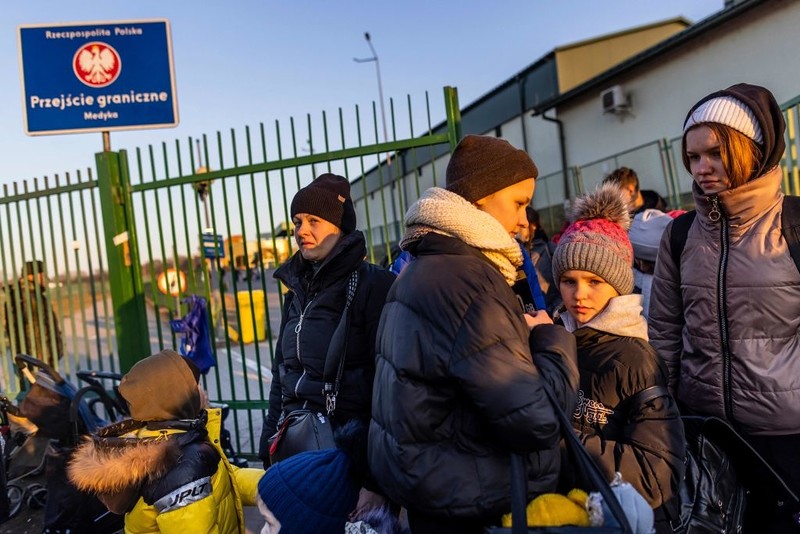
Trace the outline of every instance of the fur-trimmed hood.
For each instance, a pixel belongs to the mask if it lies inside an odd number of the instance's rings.
[[[161,478],[177,464],[181,456],[181,449],[187,444],[207,437],[202,418],[191,422],[182,421],[174,423],[177,428],[170,428],[170,424],[162,424],[155,428],[149,427],[144,423],[129,419],[106,427],[89,437],[76,449],[67,471],[69,478],[80,490],[100,494],[117,494]]]

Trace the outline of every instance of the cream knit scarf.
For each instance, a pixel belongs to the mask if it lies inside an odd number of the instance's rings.
[[[405,219],[406,232],[400,244],[404,250],[410,242],[418,240],[430,232],[434,232],[459,239],[469,245],[478,249],[496,266],[509,284],[513,285],[516,279],[517,267],[522,264],[522,255],[519,245],[493,216],[480,210],[459,195],[442,188],[434,187],[427,190],[406,212]]]

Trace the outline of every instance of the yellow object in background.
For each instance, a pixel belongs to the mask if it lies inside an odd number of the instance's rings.
[[[237,301],[240,327],[239,332],[243,343],[251,343],[254,341],[262,341],[266,339],[265,305],[264,290],[253,290],[251,299],[251,293],[247,291],[237,291]]]

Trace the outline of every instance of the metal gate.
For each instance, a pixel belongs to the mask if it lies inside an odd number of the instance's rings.
[[[194,294],[208,298],[217,364],[202,381],[211,399],[227,404],[233,413],[227,424],[234,436],[234,447],[245,455],[255,456],[270,389],[271,367],[284,293],[271,273],[295,251],[288,206],[297,190],[322,172],[335,172],[366,188],[367,176],[377,173],[389,180],[414,173],[403,165],[403,155],[436,145],[455,146],[459,137],[460,120],[456,89],[444,88],[444,105],[448,127],[444,133],[432,132],[429,100],[425,95],[422,135],[416,133],[411,99],[399,110],[390,100],[392,140],[378,142],[378,116],[374,105],[366,121],[357,107],[348,117],[341,109],[333,119],[324,113],[317,120],[308,115],[302,126],[290,118],[288,126],[277,123],[203,137],[120,154],[123,197],[128,188],[133,226],[125,238],[138,256],[147,317],[150,352],[178,346],[180,341],[169,328],[169,321],[187,312],[181,297]],[[367,193],[356,205],[359,227],[367,235],[369,256],[374,261],[391,254],[390,242],[373,237],[369,221],[386,220],[385,202],[377,213]],[[178,296],[164,295],[158,283],[174,291]],[[121,354],[123,369],[131,364]]]
[[[0,268],[4,282],[0,291],[0,355],[0,392],[13,397],[20,388],[10,356],[19,353],[61,354],[54,368],[73,383],[78,369],[123,372],[140,359],[163,348],[178,349],[180,340],[171,331],[168,321],[186,314],[185,295],[203,295],[211,304],[211,322],[218,365],[203,380],[211,400],[225,402],[234,413],[229,422],[238,450],[253,457],[269,392],[270,371],[284,292],[271,277],[272,271],[295,251],[287,208],[295,192],[321,172],[335,172],[352,180],[359,228],[366,232],[371,262],[392,258],[392,244],[402,232],[398,218],[420,190],[418,162],[432,160],[434,155],[453,148],[460,137],[460,119],[456,89],[444,88],[445,125],[432,126],[429,96],[412,108],[411,97],[400,107],[389,101],[391,141],[379,142],[378,115],[375,104],[363,120],[359,109],[311,118],[246,129],[135,150],[98,153],[95,168],[3,186],[0,202]],[[630,161],[659,169],[671,198],[680,206],[686,199],[686,185],[677,181],[680,139],[655,141],[596,162],[570,168],[576,192],[590,186],[605,161],[623,165]],[[785,191],[796,194],[800,189],[799,145],[800,97],[782,105],[787,121],[787,150],[783,160]],[[559,206],[566,193],[563,172],[539,178],[536,207]],[[438,183],[434,164],[426,183]]]

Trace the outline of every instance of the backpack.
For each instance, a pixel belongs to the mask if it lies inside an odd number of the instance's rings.
[[[799,272],[800,270],[800,197],[785,195],[783,199],[781,216],[782,234],[787,243],[790,254]],[[673,263],[678,267],[677,272],[680,278],[680,258],[686,243],[689,230],[696,216],[696,210],[691,210],[673,220],[670,238],[670,250]]]
[[[755,491],[776,503],[776,510],[784,510],[796,519],[800,510],[800,500],[762,456],[727,422],[717,417],[684,415],[680,417],[684,427],[686,445],[684,478],[680,481],[678,493],[678,521],[672,520],[673,531],[682,534],[705,532],[738,532],[743,522],[749,491]],[[625,401],[639,404],[669,394],[666,386],[657,385],[646,389]]]
[[[681,525],[674,528],[675,532],[683,532],[689,534],[696,532],[738,532],[743,522],[748,496],[751,492],[758,492],[760,499],[774,501],[776,513],[790,515],[797,524],[800,507],[800,500],[780,476],[758,452],[727,422],[717,417],[682,416],[687,444],[686,473],[679,489]]]

